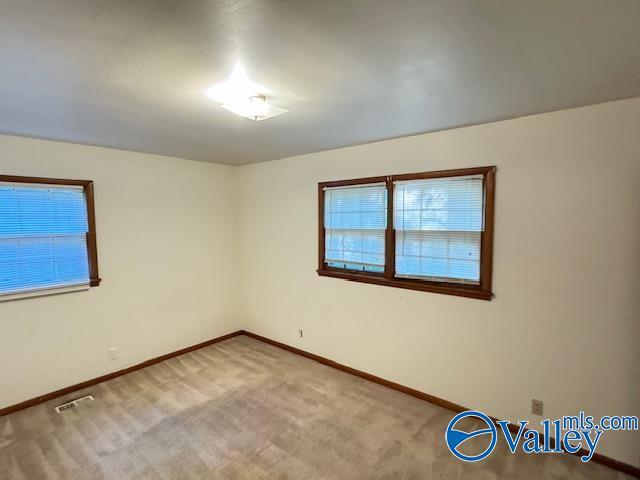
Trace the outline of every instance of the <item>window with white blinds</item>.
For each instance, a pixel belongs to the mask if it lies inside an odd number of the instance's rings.
[[[484,191],[482,175],[472,175],[399,181],[394,183],[394,225],[396,236],[396,255],[395,274],[399,277],[451,282],[476,284],[480,283],[481,237],[484,224]]]
[[[492,267],[496,167],[488,166],[453,170],[395,175],[323,182],[319,184],[319,236],[318,275],[374,284],[488,300],[492,298]]]
[[[46,290],[89,284],[91,279],[88,245],[88,218],[87,203],[83,186],[69,185],[50,185],[35,183],[0,182],[0,297],[33,291]]]
[[[371,272],[383,272],[385,256],[385,236],[387,213],[386,187],[383,183],[325,188],[324,193],[325,262],[328,266],[341,269]]]

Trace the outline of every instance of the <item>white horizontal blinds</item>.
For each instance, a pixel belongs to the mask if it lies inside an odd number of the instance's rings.
[[[481,235],[484,225],[484,188],[482,175],[475,175],[402,181],[394,182],[394,225],[396,232],[396,276],[447,282],[479,284],[480,276],[480,257]]]
[[[386,206],[386,186],[382,184],[368,184],[342,187],[326,188],[324,194],[325,261],[328,266],[342,269],[374,272],[383,272],[385,261],[385,235],[387,210]]]
[[[30,184],[20,184],[0,183],[0,295],[89,283],[89,272],[86,235],[88,230],[86,201],[83,189],[71,186],[65,187]]]

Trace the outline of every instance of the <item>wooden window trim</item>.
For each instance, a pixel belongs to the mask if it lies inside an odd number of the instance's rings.
[[[87,220],[88,224],[87,241],[87,245],[89,272],[90,277],[89,282],[90,287],[95,287],[100,285],[101,279],[99,275],[97,249],[96,222],[95,214],[93,181],[85,180],[65,179],[4,175],[0,175],[0,182],[31,184],[38,184],[78,186],[83,187],[87,209]]]
[[[494,233],[495,178],[496,166],[481,167],[363,178],[318,183],[318,275],[365,283],[486,300],[491,300],[493,295],[492,290],[493,243]],[[483,174],[485,197],[484,220],[484,230],[481,234],[480,271],[480,281],[478,285],[462,284],[413,279],[395,278],[395,230],[393,226],[393,188],[396,181],[475,175]],[[387,227],[385,233],[385,273],[347,271],[326,265],[325,260],[324,195],[325,188],[366,184],[371,183],[385,183],[387,188]]]

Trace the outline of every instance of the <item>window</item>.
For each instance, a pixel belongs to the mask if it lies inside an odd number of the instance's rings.
[[[319,188],[319,274],[355,281],[491,300],[491,281],[495,176],[495,167],[476,168],[320,183]]]
[[[325,190],[325,225],[326,245],[325,258],[328,265],[332,267],[345,269],[380,273],[384,271],[386,216],[387,201],[386,196],[386,188],[384,183],[366,184],[349,187],[330,187]]]
[[[89,181],[67,180],[6,176],[0,176],[0,300],[39,294],[55,293],[82,287],[97,286],[101,282],[98,275],[93,197],[93,183]]]
[[[396,276],[401,277],[478,284],[480,279],[480,257],[481,237],[483,226],[483,175],[435,178],[394,182],[394,223],[396,235]]]

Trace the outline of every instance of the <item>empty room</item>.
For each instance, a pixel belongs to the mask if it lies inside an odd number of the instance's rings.
[[[640,473],[640,0],[0,0],[0,480],[448,480],[469,479],[630,480]]]

